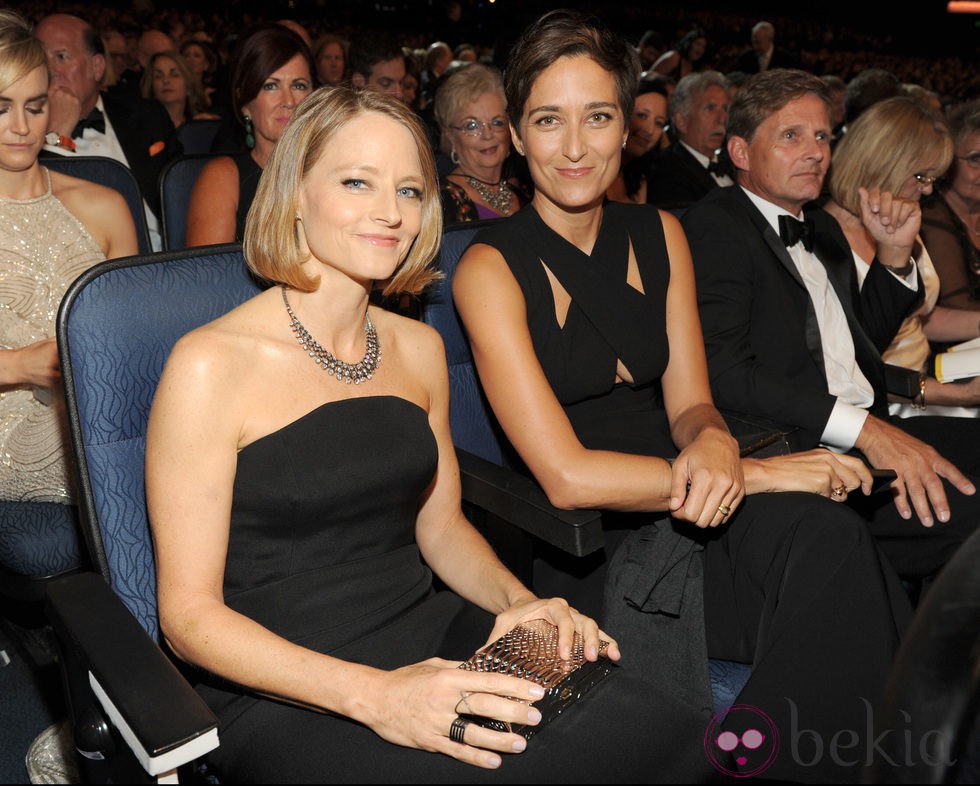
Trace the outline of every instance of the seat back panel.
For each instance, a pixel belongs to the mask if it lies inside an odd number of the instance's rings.
[[[109,261],[91,269],[74,283],[66,295],[58,315],[57,331],[64,376],[70,436],[79,471],[81,519],[93,563],[153,637],[158,637],[156,618],[156,580],[145,500],[144,467],[147,422],[157,384],[173,344],[186,333],[222,315],[262,290],[247,270],[239,243]]]

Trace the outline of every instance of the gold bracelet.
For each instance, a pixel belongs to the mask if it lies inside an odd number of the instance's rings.
[[[926,388],[926,376],[924,373],[920,375],[919,381],[920,385],[919,394],[911,401],[914,408],[921,410],[925,410],[926,406],[925,396]]]

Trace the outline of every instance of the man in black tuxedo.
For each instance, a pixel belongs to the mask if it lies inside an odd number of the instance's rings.
[[[877,243],[877,256],[859,293],[852,254],[838,223],[822,210],[802,210],[818,196],[830,162],[829,103],[823,81],[802,71],[774,70],[752,76],[733,99],[728,119],[727,151],[737,172],[737,187],[715,190],[683,214],[682,222],[690,242],[713,395],[719,408],[791,427],[795,448],[808,449],[823,445],[842,452],[856,449],[872,467],[894,469],[899,474],[890,494],[862,495],[856,486],[840,494],[867,516],[874,535],[901,575],[925,578],[935,573],[978,525],[980,509],[974,477],[980,470],[980,422],[970,419],[933,417],[893,418],[888,416],[884,366],[879,352],[888,345],[905,314],[919,302],[918,274],[910,255],[922,214],[917,203],[873,190],[862,195],[863,222]]]
[[[647,180],[647,202],[666,210],[682,210],[719,186],[732,185],[731,171],[724,158],[718,155],[724,143],[728,104],[729,81],[718,71],[705,71],[689,74],[679,80],[670,102],[670,130],[672,142],[671,146],[655,156]]]
[[[34,33],[44,47],[51,73],[48,132],[51,140],[45,147],[47,154],[103,156],[117,160],[129,166],[137,181],[146,205],[147,221],[153,247],[159,250],[159,176],[165,165],[181,152],[173,124],[165,108],[157,101],[128,95],[123,91],[101,91],[106,67],[105,54],[101,38],[91,25],[79,18],[68,14],[53,14],[41,19]]]
[[[765,70],[781,68],[799,68],[799,59],[794,53],[782,48],[775,46],[775,28],[769,21],[759,21],[751,28],[751,48],[745,51],[736,62],[735,70],[751,75]]]

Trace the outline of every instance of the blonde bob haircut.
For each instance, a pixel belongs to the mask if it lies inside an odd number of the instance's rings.
[[[898,194],[910,178],[924,166],[934,167],[937,175],[942,175],[952,162],[954,146],[951,134],[945,121],[939,114],[913,97],[899,96],[877,102],[867,109],[851,124],[833,152],[830,170],[829,190],[832,199],[851,214],[861,215],[858,187],[879,188]]]
[[[285,284],[303,292],[314,291],[319,280],[306,274],[301,265],[307,260],[300,252],[296,223],[300,193],[312,170],[337,132],[353,119],[365,113],[374,112],[390,118],[408,129],[415,141],[423,176],[421,229],[405,258],[383,288],[382,295],[417,294],[440,275],[431,265],[438,251],[442,232],[442,211],[435,166],[427,136],[415,112],[401,101],[385,94],[342,87],[320,87],[304,99],[295,111],[264,169],[246,219],[243,248],[249,267],[256,275],[269,282]]]
[[[0,92],[7,90],[11,85],[39,67],[44,67],[47,75],[47,63],[43,47],[34,36],[30,23],[19,14],[9,9],[2,9],[0,13]]]

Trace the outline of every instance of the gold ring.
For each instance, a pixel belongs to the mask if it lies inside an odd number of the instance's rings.
[[[722,515],[724,517],[729,515],[731,511],[730,507],[724,504],[723,504],[718,507],[718,510]]]
[[[846,488],[845,484],[841,483],[832,490],[832,496],[838,498],[843,498],[846,493]]]

